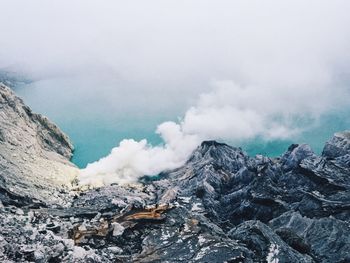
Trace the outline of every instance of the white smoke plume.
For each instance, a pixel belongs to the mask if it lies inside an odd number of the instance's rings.
[[[180,125],[173,122],[166,122],[158,126],[157,131],[164,141],[165,146],[159,146],[153,147],[147,144],[147,140],[136,141],[131,139],[123,140],[118,147],[114,148],[109,155],[94,163],[90,164],[82,170],[80,183],[89,185],[98,186],[114,183],[125,183],[136,182],[138,178],[144,175],[155,175],[165,170],[172,169],[178,167],[184,163],[193,150],[199,144],[199,138],[195,135],[184,134]]]

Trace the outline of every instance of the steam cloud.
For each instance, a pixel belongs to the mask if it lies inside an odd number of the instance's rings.
[[[268,140],[280,138],[292,138],[312,125],[325,113],[348,107],[349,96],[350,42],[350,30],[349,1],[305,1],[301,0],[285,1],[225,1],[188,0],[164,1],[114,1],[66,0],[45,2],[44,1],[0,1],[0,32],[0,68],[16,70],[20,69],[37,79],[52,80],[72,77],[82,81],[76,90],[66,90],[63,84],[57,95],[88,96],[86,107],[94,107],[94,101],[104,104],[104,115],[110,117],[126,108],[141,111],[154,107],[154,111],[172,109],[185,114],[178,122],[166,122],[158,126],[157,131],[164,140],[163,145],[152,147],[147,141],[123,140],[109,155],[94,163],[89,164],[81,173],[81,183],[95,185],[136,181],[142,175],[151,175],[182,165],[203,139],[217,139],[235,141],[259,137]],[[97,79],[94,83],[89,85],[91,78]]]
[[[199,138],[195,135],[189,135],[182,132],[181,126],[173,122],[166,122],[158,126],[157,132],[163,138],[165,145],[161,146],[153,147],[147,144],[147,140],[136,141],[131,139],[122,141],[118,147],[112,149],[111,154],[94,163],[88,165],[81,173],[81,179],[80,183],[89,185],[98,186],[114,183],[129,183],[137,181],[138,178],[144,175],[155,175],[165,170],[178,167],[184,163],[193,150],[199,144]]]
[[[220,139],[239,140],[253,138],[259,136],[265,139],[288,138],[294,134],[299,133],[301,128],[295,125],[295,121],[290,121],[291,117],[296,118],[301,112],[302,107],[303,116],[308,116],[310,121],[318,117],[321,113],[317,104],[310,103],[294,105],[298,95],[294,91],[288,94],[290,106],[286,99],[282,108],[279,102],[282,98],[280,94],[272,92],[265,95],[266,89],[262,90],[256,87],[242,87],[230,81],[215,82],[216,89],[209,93],[202,94],[196,106],[191,107],[186,113],[184,118],[179,124],[172,122],[166,122],[159,125],[157,131],[164,141],[164,145],[153,147],[147,144],[147,140],[142,140],[138,142],[134,140],[123,140],[118,147],[112,149],[111,154],[94,163],[88,165],[81,173],[81,184],[97,186],[114,183],[125,183],[136,182],[138,178],[144,175],[155,175],[163,171],[176,168],[185,163],[189,156],[202,140],[215,138]],[[322,91],[324,95],[318,95],[318,99],[328,100],[330,108],[332,103],[326,97],[331,95],[317,87],[316,92]]]

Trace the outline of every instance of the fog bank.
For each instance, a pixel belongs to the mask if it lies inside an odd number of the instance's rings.
[[[181,165],[202,139],[214,139],[235,142],[257,138],[268,141],[278,139],[293,138],[313,127],[326,113],[344,111],[348,106],[349,97],[350,40],[349,17],[350,3],[346,1],[205,1],[118,1],[66,0],[45,2],[39,1],[1,0],[0,29],[2,33],[0,40],[0,69],[22,72],[39,82],[60,83],[57,99],[66,102],[73,96],[79,97],[82,103],[74,105],[80,109],[78,118],[101,117],[91,113],[89,109],[104,105],[100,114],[113,120],[113,116],[132,108],[142,113],[151,107],[155,112],[178,111],[178,121],[159,125],[158,131],[164,140],[163,144],[153,147],[145,141],[125,140],[112,150],[110,155],[88,166],[82,173],[82,180],[89,181],[99,176],[106,182],[134,181],[144,174],[152,174]],[[73,85],[65,85],[62,79],[75,81]],[[97,84],[91,85],[85,83],[91,79]]]

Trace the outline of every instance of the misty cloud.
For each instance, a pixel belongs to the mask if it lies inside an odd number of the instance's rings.
[[[157,131],[161,136],[164,141],[165,146],[159,146],[153,147],[147,144],[147,140],[136,141],[131,139],[127,139],[122,141],[119,146],[114,148],[109,155],[96,162],[89,164],[86,168],[82,170],[80,183],[85,185],[101,186],[105,184],[120,183],[129,183],[136,182],[138,178],[144,175],[155,175],[163,171],[176,168],[182,165],[197,146],[200,141],[196,135],[189,135],[182,132],[180,126],[173,122],[166,122],[158,126]]]
[[[236,141],[258,137],[268,140],[279,138],[292,138],[305,130],[326,113],[348,107],[349,96],[350,40],[349,18],[350,3],[346,1],[196,1],[94,1],[88,0],[66,1],[33,1],[3,0],[0,4],[0,68],[23,72],[42,82],[72,78],[77,88],[76,94],[63,85],[61,95],[70,94],[89,97],[89,101],[104,101],[106,116],[110,116],[124,109],[133,107],[140,111],[158,105],[162,109],[173,108],[180,112],[179,122],[160,124],[158,131],[164,140],[164,145],[153,147],[145,141],[125,140],[106,157],[90,165],[82,172],[89,180],[98,174],[114,174],[112,181],[132,181],[144,174],[152,174],[181,165],[202,139],[218,139]],[[86,79],[94,79],[94,85],[86,85]],[[109,178],[105,176],[102,181],[107,182]]]

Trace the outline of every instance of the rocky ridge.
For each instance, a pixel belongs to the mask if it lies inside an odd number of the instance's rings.
[[[26,197],[15,202],[5,201],[0,210],[0,261],[5,262],[268,262],[350,262],[350,147],[349,132],[339,132],[327,142],[321,156],[317,156],[307,144],[293,144],[279,159],[260,156],[250,157],[241,149],[213,141],[203,142],[193,153],[185,165],[174,170],[164,172],[156,177],[143,177],[137,185],[122,186],[113,185],[81,192],[73,196],[63,191],[57,198],[67,200],[63,206],[42,201],[34,207],[26,201]],[[38,157],[50,160],[52,152],[65,166],[71,149],[62,136],[37,136],[33,147]],[[44,196],[48,186],[44,184],[36,188],[36,197]],[[0,177],[20,180],[24,172],[16,178],[3,172]],[[12,200],[13,196],[2,196],[1,200]],[[35,118],[30,117],[30,123],[39,124]],[[13,123],[8,130],[17,129]],[[49,143],[45,143],[45,138],[51,138]],[[2,109],[9,107],[5,102]],[[6,189],[6,180],[2,187]]]
[[[37,203],[48,204],[62,203],[64,194],[67,187],[77,174],[78,170],[69,160],[72,157],[73,147],[67,136],[54,124],[45,117],[39,114],[33,113],[29,107],[24,104],[22,100],[15,95],[11,89],[0,83],[0,189],[1,201],[5,204],[27,205]]]

